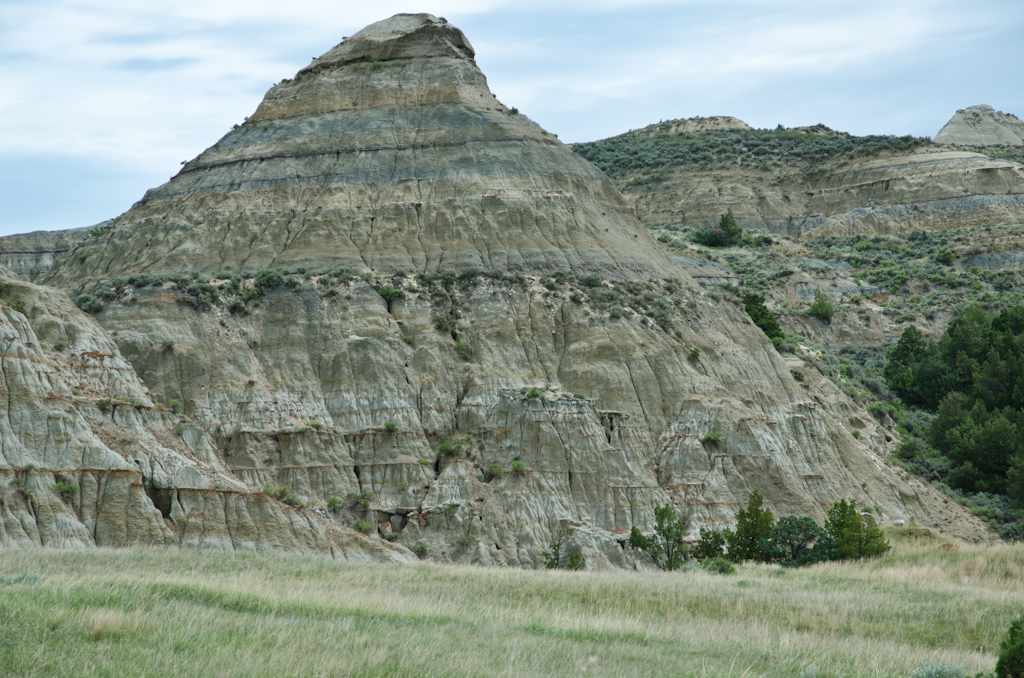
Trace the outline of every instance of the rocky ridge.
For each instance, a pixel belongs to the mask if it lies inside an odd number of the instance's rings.
[[[687,517],[691,536],[702,526],[725,527],[756,486],[777,512],[823,517],[825,507],[843,496],[874,507],[880,520],[911,519],[977,539],[985,528],[962,515],[950,526],[941,495],[881,462],[891,442],[858,405],[826,380],[794,381],[789,366],[741,309],[706,294],[647,233],[610,181],[529,119],[495,101],[461,31],[430,15],[400,15],[363,30],[270,91],[254,115],[87,242],[60,257],[43,281],[69,292],[88,308],[152,395],[148,403],[181,403],[198,450],[194,466],[210,506],[236,494],[264,501],[269,529],[295,535],[295,524],[350,523],[440,559],[537,567],[554,531],[567,524],[591,566],[633,566],[623,541],[632,524],[650,528],[654,505],[671,502]],[[152,517],[187,485],[140,463],[138,512]],[[294,511],[254,489],[271,485],[308,506]],[[382,559],[409,552],[377,538]],[[364,539],[338,527],[349,540]]]
[[[671,121],[592,144],[577,144],[574,148],[609,172],[627,197],[634,202],[639,220],[650,225],[698,226],[731,208],[741,226],[802,237],[850,236],[856,234],[879,234],[971,226],[1024,219],[1024,167],[1019,162],[986,156],[982,147],[952,147],[910,138],[852,137],[821,126],[784,130],[682,131]],[[702,147],[705,152],[676,159],[679,147]],[[630,148],[640,150],[640,156],[631,155]]]

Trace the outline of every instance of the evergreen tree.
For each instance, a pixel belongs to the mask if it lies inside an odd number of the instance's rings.
[[[834,541],[838,557],[842,559],[849,559],[878,556],[888,551],[891,547],[882,531],[870,515],[862,515],[857,510],[854,502],[842,499],[829,509],[824,529]]]
[[[775,524],[774,517],[770,509],[763,508],[763,498],[757,489],[749,494],[748,507],[740,510],[737,515],[737,524],[734,531],[726,530],[724,535],[728,548],[728,559],[734,562],[741,562],[745,560],[754,560],[763,561],[768,559],[763,552],[761,542],[770,538]]]

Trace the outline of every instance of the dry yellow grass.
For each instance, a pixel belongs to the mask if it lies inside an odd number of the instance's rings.
[[[893,554],[872,562],[822,565],[798,571],[749,564],[730,577],[694,572],[559,572],[450,566],[428,563],[400,566],[351,566],[321,558],[148,549],[71,551],[0,551],[0,575],[38,572],[43,582],[0,587],[0,674],[7,676],[631,676],[795,676],[813,664],[817,676],[907,676],[926,661],[959,664],[970,674],[993,669],[998,643],[1009,624],[1024,608],[1024,550],[1020,546],[940,548],[940,540],[898,539]]]

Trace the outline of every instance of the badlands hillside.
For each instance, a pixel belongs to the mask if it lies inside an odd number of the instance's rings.
[[[321,552],[352,560],[437,560],[536,567],[553,535],[568,525],[589,567],[634,567],[625,540],[630,527],[651,528],[655,506],[669,503],[688,520],[688,532],[729,526],[755,487],[776,513],[823,517],[826,508],[844,496],[869,509],[882,524],[911,520],[970,540],[989,539],[988,527],[962,507],[885,459],[898,442],[894,428],[810,364],[795,378],[794,355],[778,350],[732,297],[703,288],[636,216],[675,215],[673,200],[635,208],[603,171],[491,93],[464,33],[429,14],[400,14],[365,28],[271,89],[253,114],[121,216],[78,235],[38,240],[54,262],[31,259],[32,246],[8,241],[17,273],[2,271],[6,409],[0,413],[2,544],[56,546],[154,544],[224,549]],[[958,196],[960,212],[1017,214],[1019,196],[994,193],[996,183],[1017,190],[1019,165],[912,141],[899,142],[914,153],[900,167],[958,168],[973,193]],[[771,227],[797,217],[778,188],[759,224]],[[848,182],[873,182],[894,172],[851,156]],[[943,199],[921,199],[938,224],[953,218]],[[771,171],[739,164],[730,186],[751,171],[771,183]],[[726,120],[708,134],[751,133]],[[931,196],[928,182],[914,180],[903,192]],[[697,210],[714,214],[726,203],[711,200]],[[806,207],[832,193],[798,199]],[[828,130],[798,133],[840,139]]]

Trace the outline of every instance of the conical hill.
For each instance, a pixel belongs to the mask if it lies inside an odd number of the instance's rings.
[[[84,245],[50,275],[53,282],[114,273],[253,271],[272,266],[315,269],[343,266],[386,273],[398,268],[419,272],[473,268],[538,272],[560,269],[601,273],[611,278],[678,275],[678,270],[635,219],[629,206],[603,174],[515,109],[508,109],[493,96],[473,58],[474,51],[460,30],[428,14],[399,15],[365,28],[269,91],[255,113],[120,217],[99,240]]]

